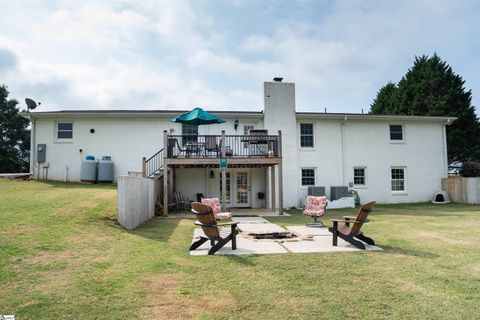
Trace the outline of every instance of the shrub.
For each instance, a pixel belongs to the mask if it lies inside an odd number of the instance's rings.
[[[460,170],[460,172],[461,176],[466,177],[480,177],[480,161],[473,160],[469,160],[464,162]]]

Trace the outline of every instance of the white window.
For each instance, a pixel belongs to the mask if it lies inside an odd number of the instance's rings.
[[[73,140],[73,122],[56,122],[56,141],[69,141]]]
[[[390,125],[390,140],[393,141],[403,141],[404,139],[403,125]]]
[[[300,146],[303,148],[313,148],[314,146],[314,131],[313,124],[311,123],[300,123]]]
[[[315,169],[311,168],[304,168],[306,169],[301,169],[301,185],[304,186],[314,186],[315,184]]]
[[[364,167],[354,167],[354,173],[353,178],[354,186],[366,186],[366,168]]]
[[[184,145],[188,143],[196,143],[198,138],[198,125],[195,125],[184,123],[182,125],[182,144]]]
[[[250,135],[250,130],[253,130],[254,129],[254,125],[248,124],[249,125],[244,125],[244,134],[245,136]],[[248,142],[244,142],[244,148],[248,148]]]
[[[250,134],[250,130],[254,129],[254,125],[248,124],[249,125],[244,125],[244,135],[248,135]]]
[[[391,170],[391,188],[392,192],[405,192],[406,190],[406,168],[404,167],[392,167]]]

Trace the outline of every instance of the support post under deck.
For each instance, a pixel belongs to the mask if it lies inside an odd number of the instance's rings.
[[[222,197],[221,206],[223,211],[226,211],[226,168],[221,168],[222,190],[221,199]],[[224,158],[226,157],[226,150],[225,146],[226,142],[225,137],[225,130],[222,130],[221,145],[221,157]]]
[[[164,172],[163,177],[163,215],[164,217],[168,216],[168,203],[169,203],[168,199],[169,195],[168,188],[168,180],[169,176],[168,169],[168,165],[164,164],[164,169],[163,167]]]

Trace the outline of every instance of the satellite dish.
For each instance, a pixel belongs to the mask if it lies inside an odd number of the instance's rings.
[[[36,108],[37,107],[37,103],[33,100],[29,98],[26,98],[25,101],[27,105],[27,110],[32,110]]]

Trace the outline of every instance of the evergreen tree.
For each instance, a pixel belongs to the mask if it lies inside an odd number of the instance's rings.
[[[18,102],[13,99],[8,100],[9,93],[6,86],[0,86],[0,173],[25,172],[29,172],[30,137],[30,134],[28,128],[29,124],[28,120],[20,116],[17,106]]]
[[[390,82],[381,88],[377,94],[377,96],[371,106],[370,113],[375,114],[394,114],[396,113],[395,95],[397,87],[394,83]]]
[[[389,114],[435,116],[450,116],[459,118],[447,128],[448,150],[448,158],[449,162],[473,159],[480,159],[480,122],[471,103],[471,90],[466,91],[464,87],[465,82],[462,77],[454,73],[451,67],[436,54],[430,57],[425,55],[420,57],[416,57],[413,65],[402,78],[397,85],[390,83],[381,88],[371,106],[370,113],[375,114]]]

